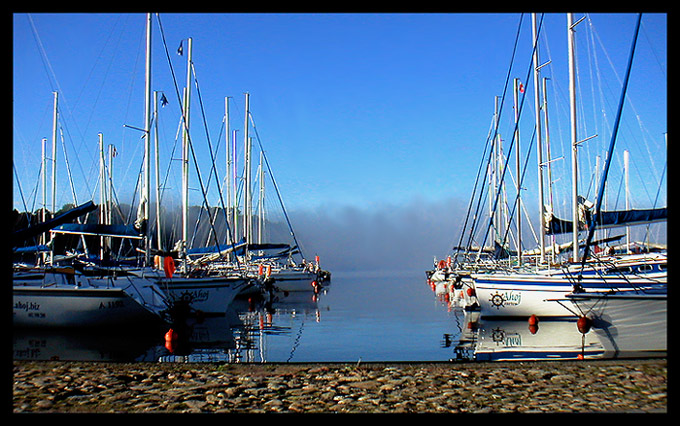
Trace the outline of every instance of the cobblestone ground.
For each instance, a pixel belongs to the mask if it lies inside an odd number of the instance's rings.
[[[455,413],[554,412],[667,412],[667,360],[661,360],[487,363],[459,363],[277,364],[172,364],[150,363],[120,364],[113,363],[13,362],[13,413],[34,412],[165,412],[216,412],[239,413],[265,412],[314,413]]]

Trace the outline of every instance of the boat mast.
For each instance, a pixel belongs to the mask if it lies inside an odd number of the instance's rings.
[[[543,107],[545,126],[546,146],[546,154],[547,158],[546,161],[548,177],[548,190],[549,204],[552,211],[553,205],[552,168],[551,166],[552,162],[549,132],[548,117],[547,82],[546,84],[548,78],[545,77],[542,79]],[[555,261],[555,236],[551,235],[551,257],[553,264]],[[543,230],[541,235],[545,236],[545,218],[541,221]],[[539,166],[539,171],[543,170]],[[544,212],[541,209],[541,214]]]
[[[57,134],[58,106],[58,92],[53,92],[54,96],[53,119],[52,146],[52,155],[51,159],[52,165],[52,173],[51,180],[52,178],[51,199],[52,213],[53,217],[57,211],[56,204],[56,160],[57,152],[56,148]],[[50,263],[52,263],[54,254],[53,247],[50,250]],[[50,235],[50,241],[53,238],[51,234],[47,234]]]
[[[497,240],[496,235],[498,235],[499,231],[500,215],[496,214],[493,210],[493,205],[492,201],[498,192],[498,180],[497,165],[498,161],[497,157],[498,147],[498,142],[500,139],[500,134],[498,133],[499,125],[499,96],[495,96],[494,101],[495,132],[496,136],[493,141],[492,145],[491,154],[492,159],[491,163],[492,191],[489,198],[489,213],[492,217],[493,221],[493,225],[491,233],[491,250],[494,251],[494,242]]]
[[[162,245],[162,234],[160,208],[160,175],[159,152],[158,121],[158,91],[154,91],[154,110],[153,115],[154,119],[154,141],[155,173],[155,193],[156,201],[155,205],[156,215],[156,223],[157,245],[158,250],[163,250]]]
[[[102,225],[106,223],[106,218],[107,214],[106,209],[105,183],[106,179],[105,172],[104,147],[103,134],[98,132],[99,144],[99,156],[100,174],[99,178],[100,182],[100,190],[99,223]],[[105,237],[100,236],[100,261],[104,260]]]
[[[229,110],[229,97],[225,97],[225,134],[226,156],[226,176],[227,198],[227,219],[231,218],[231,214],[229,214],[229,209],[232,204],[232,192],[231,173],[232,163],[231,156],[232,156],[230,140]],[[233,221],[229,226],[233,229]]]
[[[58,109],[58,92],[53,92],[54,96],[53,122],[52,145],[52,190],[51,199],[52,211],[53,215],[57,210],[56,205],[56,160],[57,152],[56,148],[57,138],[57,131]]]
[[[247,245],[251,243],[251,227],[252,225],[250,219],[250,199],[251,195],[250,186],[250,145],[248,121],[249,109],[249,93],[245,92],[245,108],[244,131],[244,157],[245,161],[244,168],[244,212],[245,216],[244,231],[245,240]]]
[[[578,149],[576,122],[575,80],[575,58],[574,45],[575,41],[573,17],[573,13],[567,13],[567,20],[568,45],[569,67],[569,87],[570,109],[571,143],[572,184],[572,220],[573,225],[572,229],[573,257],[573,262],[578,262],[579,256],[578,233],[578,185],[578,167],[577,163],[578,159]]]
[[[624,171],[625,193],[625,205],[626,211],[630,211],[630,202],[629,179],[629,150],[624,150]],[[626,253],[629,254],[631,253],[630,244],[630,227],[626,225]]]
[[[110,225],[112,224],[112,220],[113,200],[112,202],[113,194],[113,160],[115,148],[113,144],[109,144],[108,149],[107,188],[107,209],[106,224]]]
[[[42,200],[42,222],[45,222],[47,220],[46,211],[47,204],[46,203],[46,194],[47,190],[46,181],[46,149],[47,139],[43,137],[42,142]],[[41,236],[41,244],[47,244],[47,232],[44,232]],[[44,264],[46,261],[46,255],[43,252],[42,258]]]
[[[145,76],[144,108],[145,112],[144,125],[144,178],[143,187],[144,193],[140,201],[144,203],[143,208],[144,237],[145,265],[150,264],[149,212],[150,190],[150,142],[151,108],[151,40],[151,23],[152,17],[151,13],[147,13],[146,20],[146,53]]]
[[[232,169],[233,200],[232,209],[232,218],[234,233],[234,239],[237,243],[239,241],[238,234],[239,234],[238,225],[239,222],[238,217],[238,208],[237,185],[237,158],[236,154],[237,138],[237,129],[234,129],[232,133],[232,156],[233,160]]]
[[[263,238],[264,216],[264,195],[265,191],[264,172],[263,152],[260,150],[259,167],[259,187],[258,210],[258,243],[261,244],[263,243],[262,236]]]
[[[539,71],[543,65],[539,65],[538,30],[537,32],[536,14],[532,12],[532,32],[534,43],[533,55],[534,69],[533,75],[534,85],[535,115],[537,142],[538,185],[539,205],[540,231],[539,245],[540,251],[540,262],[545,263],[545,220],[543,212],[544,207],[543,170],[542,138],[540,108]],[[519,255],[521,262],[521,248]]]
[[[631,71],[633,59],[641,22],[641,14],[638,14],[636,25],[626,71],[621,92],[621,95],[611,137],[604,167],[599,186],[594,215],[590,218],[588,231],[585,242],[584,255],[581,264],[581,272],[579,275],[579,281],[588,255],[589,249],[600,214],[603,200],[605,187],[612,158],[621,117],[623,107],[625,102],[627,89]]]
[[[191,79],[192,45],[192,38],[187,38],[187,77],[186,86],[184,90],[183,126],[182,161],[182,244],[181,253],[183,270],[186,271],[187,267],[187,261],[186,257],[188,234],[188,155],[189,133],[189,115]]]
[[[518,94],[520,82],[518,78],[514,78],[514,108],[515,130],[516,156],[516,189],[517,193],[516,202],[516,212],[517,238],[517,246],[518,266],[521,266],[522,259],[521,248],[521,181],[520,179],[521,175],[520,152],[519,127],[518,123],[519,121]]]

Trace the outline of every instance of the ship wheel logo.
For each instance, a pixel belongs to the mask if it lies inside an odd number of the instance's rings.
[[[489,298],[491,304],[498,309],[499,309],[504,306],[505,299],[502,295],[497,292],[491,296],[490,300]]]
[[[497,329],[493,329],[491,334],[492,340],[495,343],[499,343],[504,341],[505,339],[506,334],[504,330],[500,328],[495,328]]]

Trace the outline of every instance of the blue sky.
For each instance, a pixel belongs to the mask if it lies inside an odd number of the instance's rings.
[[[238,130],[238,150],[243,151],[244,92],[250,92],[251,113],[288,210],[299,211],[349,207],[363,209],[469,199],[490,126],[496,96],[502,95],[520,19],[521,35],[511,77],[526,78],[531,54],[531,14],[496,14],[160,14],[167,47],[180,89],[185,85],[186,58],[175,54],[182,39],[193,38],[193,59],[203,104],[192,87],[192,136],[203,174],[209,173],[206,127],[213,149],[217,149],[219,176],[224,177],[224,136],[221,132],[225,96],[230,96],[230,127]],[[144,14],[15,14],[13,18],[13,159],[28,210],[40,208],[39,175],[41,138],[46,137],[51,146],[53,90],[60,91],[60,120],[79,202],[99,198],[95,191],[97,175],[97,133],[118,149],[113,178],[120,198],[130,198],[143,153],[140,133],[122,125],[142,126],[143,115]],[[646,181],[647,188],[634,191],[637,207],[650,207],[664,173],[667,99],[667,22],[665,14],[644,15],[627,105],[617,149],[630,149],[638,171],[630,173],[632,186]],[[596,55],[599,72],[585,59],[579,61],[580,92],[583,105],[581,136],[600,135],[583,147],[584,170],[594,167],[594,156],[607,147],[620,89],[616,75],[623,77],[635,20],[634,14],[592,14],[578,27],[579,53],[588,56],[590,49],[604,49]],[[542,76],[550,78],[549,97],[553,157],[566,156],[554,163],[556,186],[567,198],[569,180],[566,15],[546,14],[540,48],[541,62],[553,61],[542,70]],[[160,111],[163,175],[167,169],[179,121],[178,102],[155,15],[153,21],[153,90],[163,91],[170,103]],[[533,81],[528,81],[520,133],[523,159],[533,130]],[[57,207],[73,201],[59,141]],[[536,151],[530,152],[526,183],[527,203],[535,203]],[[512,131],[512,93],[508,91],[500,131],[509,145]],[[592,118],[592,98],[609,108],[604,119]],[[25,210],[14,175],[14,208]],[[608,81],[602,90],[594,88],[590,80]],[[178,188],[178,178],[170,178],[168,193]],[[665,205],[665,177],[658,204]],[[611,171],[617,183],[621,172]],[[191,199],[199,203],[195,189]],[[581,179],[590,180],[589,170]]]

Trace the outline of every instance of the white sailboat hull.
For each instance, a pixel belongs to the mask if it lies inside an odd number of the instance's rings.
[[[192,308],[205,314],[216,315],[225,315],[228,307],[241,290],[248,286],[249,280],[245,278],[221,277],[190,278],[182,277],[174,277],[167,279],[163,278],[159,280],[159,284],[167,293],[170,300],[188,302]]]
[[[25,274],[15,275],[13,289],[13,322],[15,326],[38,327],[97,327],[147,324],[151,321],[160,322],[162,311],[167,307],[162,293],[150,282],[142,279],[125,277],[113,278],[91,278],[69,274],[51,273],[43,274],[37,273],[32,276]]]
[[[667,353],[667,294],[622,293],[612,294],[575,294],[567,296],[567,306],[570,310],[583,314],[592,319],[593,326],[591,331],[597,334],[610,357],[617,358],[664,357]]]
[[[480,306],[482,317],[527,317],[534,315],[540,317],[558,317],[573,318],[574,314],[570,312],[555,300],[564,299],[573,292],[574,279],[563,276],[557,276],[488,274],[474,275],[475,289]],[[665,287],[665,282],[660,283],[653,279],[646,278],[630,277],[629,279],[615,278],[608,279],[596,278],[583,278],[581,283],[587,292],[609,292],[613,289],[625,290],[638,289],[652,290],[656,288]]]

